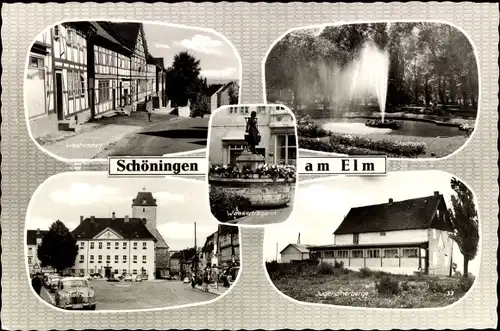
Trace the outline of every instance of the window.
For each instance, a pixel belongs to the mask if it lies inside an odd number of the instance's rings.
[[[84,255],[80,255],[79,263],[84,263]]]
[[[29,68],[38,68],[43,69],[44,67],[44,59],[42,58],[31,56],[30,55],[29,62]]]
[[[148,256],[144,255],[142,257],[142,262],[145,263],[147,262],[147,257]]]
[[[94,269],[89,269],[89,273],[92,274],[94,273]]]
[[[370,258],[380,258],[380,250],[376,249],[370,249],[365,252],[367,252],[367,256],[365,257]]]
[[[107,242],[106,245],[108,250],[111,249],[111,242]]]
[[[137,269],[133,269],[133,273],[134,275],[137,274]]]
[[[363,258],[363,250],[353,250],[352,253],[352,258]]]
[[[145,212],[145,208],[143,208],[143,212]]]
[[[125,242],[123,242],[123,249],[126,249],[127,247],[127,243]]]
[[[98,255],[98,263],[102,263],[102,255]]]
[[[380,236],[386,236],[386,232],[382,232],[381,231]]]
[[[230,107],[229,108],[229,114],[237,114],[238,112],[238,107],[232,106]]]
[[[119,249],[119,242],[115,242],[115,249]]]
[[[126,269],[122,269],[122,273],[125,274],[127,273],[127,270]]]
[[[350,253],[346,250],[339,250],[341,251],[336,251],[335,254],[335,258],[348,258],[348,253]]]
[[[296,139],[295,135],[277,135],[277,160],[275,160],[279,163],[291,164],[295,164],[297,154]]]
[[[137,249],[137,242],[134,242],[133,245],[133,249]]]
[[[353,244],[359,244],[359,234],[357,233],[355,234],[353,234]]]
[[[90,249],[94,249],[94,242],[90,242]]]
[[[398,249],[384,249],[384,253],[383,257],[386,258],[397,258],[398,256]]]
[[[122,256],[124,264],[126,261],[127,263],[127,255],[124,255]]]
[[[31,246],[29,249],[28,247],[28,252],[30,255],[33,254],[33,249]]]
[[[323,257],[326,258],[333,258],[334,256],[334,252],[332,251],[325,251]]]
[[[405,258],[414,258],[418,257],[418,249],[416,248],[407,248],[402,250],[402,256]]]
[[[85,242],[80,242],[80,249],[84,249],[84,245],[85,247],[84,243]]]
[[[117,263],[119,262],[119,256],[118,255],[114,255],[114,262]]]
[[[265,113],[266,111],[266,106],[257,106],[257,113]]]
[[[249,114],[249,106],[241,106],[240,109],[240,114]]]
[[[98,85],[98,98],[99,96],[98,102],[100,103],[108,101],[111,99],[110,88],[110,81],[108,80],[99,80]]]
[[[143,249],[147,249],[147,242],[144,242],[142,243]]]
[[[133,263],[137,263],[137,255],[134,255],[133,258]]]
[[[30,255],[28,258],[28,264],[32,264],[32,258]]]
[[[99,242],[98,244],[98,248],[101,249],[102,249],[102,245],[103,247],[102,242]]]
[[[110,263],[111,261],[111,257],[112,256],[108,255],[106,257],[106,263]]]
[[[94,255],[90,255],[89,259],[91,264],[92,263],[94,262]]]

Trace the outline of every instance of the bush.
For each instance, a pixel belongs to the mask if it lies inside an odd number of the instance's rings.
[[[460,291],[465,293],[469,291],[473,284],[475,280],[475,277],[471,275],[467,276],[469,277],[462,276],[459,281],[458,286],[458,288]]]
[[[218,221],[222,222],[226,222],[244,216],[245,213],[251,211],[251,203],[249,199],[245,197],[237,195],[229,194],[221,192],[210,191],[210,205],[211,211],[214,216]]]
[[[333,265],[331,263],[325,262],[320,262],[316,268],[317,273],[320,274],[327,275],[331,275],[335,273],[335,269]]]
[[[362,278],[367,278],[373,275],[373,271],[370,269],[366,267],[364,267],[359,270],[360,276]]]
[[[401,288],[398,281],[397,280],[393,280],[390,276],[383,276],[380,280],[380,281],[376,283],[376,288],[379,294],[384,295],[396,295],[400,293],[401,293]]]
[[[334,264],[334,268],[339,269],[343,269],[344,267],[344,262],[342,261],[335,261]]]

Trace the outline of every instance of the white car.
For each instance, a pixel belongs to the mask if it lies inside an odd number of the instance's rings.
[[[125,274],[124,281],[133,281],[133,278],[131,274],[127,274],[126,276]]]
[[[190,281],[188,277],[185,277],[183,281],[183,283],[190,283]]]

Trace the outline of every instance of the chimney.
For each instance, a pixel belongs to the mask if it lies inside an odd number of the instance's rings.
[[[95,222],[95,216],[91,216],[90,219],[92,224],[93,223]]]
[[[114,221],[115,217],[115,212],[112,212],[112,218]]]
[[[393,202],[393,198],[389,198],[389,204],[390,206]]]
[[[37,236],[41,235],[40,234],[40,230],[41,229],[37,228],[36,233]]]
[[[129,215],[125,215],[124,218],[124,222],[129,222]]]
[[[84,217],[82,214],[80,217],[80,223],[82,223],[84,219]]]
[[[434,191],[434,196],[439,196],[440,195],[439,191]]]

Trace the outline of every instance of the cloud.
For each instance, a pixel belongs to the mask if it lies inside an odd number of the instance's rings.
[[[118,188],[101,185],[93,185],[85,183],[74,183],[67,189],[63,189],[57,190],[49,194],[50,198],[57,203],[64,203],[70,205],[89,205],[99,203],[107,203],[130,200],[130,197],[126,197],[120,196],[121,192]]]
[[[237,78],[238,76],[238,69],[234,67],[230,67],[226,68],[217,70],[202,70],[200,73],[201,76],[209,78],[218,78],[222,79],[231,78]]]
[[[29,215],[26,221],[26,229],[29,230],[41,229],[42,230],[48,230],[51,225],[57,220],[57,218],[41,217],[31,217]],[[70,231],[74,229],[78,224],[78,221],[70,222],[64,219],[60,219],[64,224]]]
[[[169,45],[160,43],[155,43],[155,45],[154,43],[155,47],[160,48],[170,49],[171,47]]]
[[[168,192],[162,191],[157,192],[153,193],[154,198],[158,199],[157,200],[157,204],[160,205],[164,203],[171,202],[184,202],[185,199],[183,195],[175,194]]]
[[[179,41],[175,41],[174,45],[182,47],[198,52],[207,54],[212,55],[224,56],[225,54],[221,48],[224,44],[224,42],[220,40],[213,39],[209,36],[197,34],[190,39],[186,39]]]
[[[159,225],[157,226],[158,230],[162,235],[168,244],[169,238],[174,238],[177,240],[185,240],[194,242],[194,221],[189,223],[169,222],[165,224]],[[217,227],[212,224],[208,226],[197,223],[197,236],[198,244],[201,245],[206,241],[206,235],[210,234],[216,231]]]

